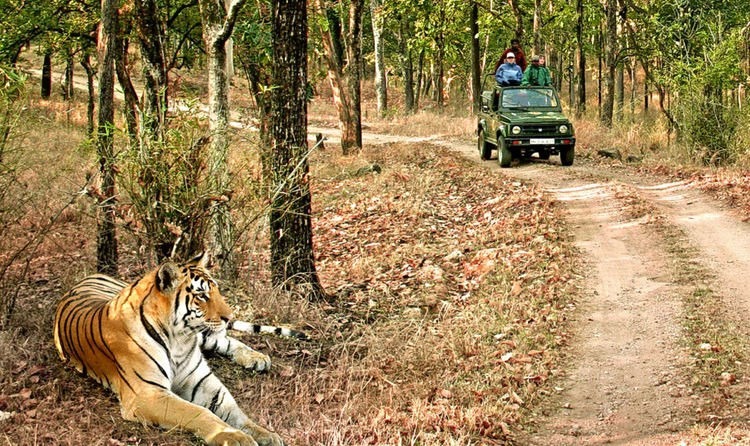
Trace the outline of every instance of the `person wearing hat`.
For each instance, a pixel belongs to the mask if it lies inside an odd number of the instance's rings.
[[[505,62],[509,53],[513,53],[516,60],[516,64],[520,67],[522,71],[525,71],[527,67],[527,62],[524,51],[521,49],[519,40],[515,38],[511,40],[511,47],[506,49],[502,54],[495,66],[494,71],[497,72],[498,68]]]
[[[546,67],[540,66],[540,56],[534,55],[531,59],[531,65],[524,71],[521,83],[522,86],[551,86],[552,83],[550,74]]]
[[[523,77],[523,73],[519,65],[516,64],[515,57],[515,53],[509,52],[506,58],[506,62],[499,66],[495,74],[495,78],[498,84],[502,86],[520,85]]]

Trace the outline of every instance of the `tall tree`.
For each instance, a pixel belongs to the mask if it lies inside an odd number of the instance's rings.
[[[481,99],[481,85],[480,54],[479,29],[478,14],[478,6],[476,2],[472,1],[470,4],[470,23],[472,56],[471,75],[472,97],[473,111],[476,112],[479,110]]]
[[[542,50],[542,35],[541,37],[542,29],[542,0],[534,0],[534,9],[532,21],[532,49],[531,53],[526,57],[529,57],[534,54],[538,55]]]
[[[272,72],[272,18],[270,1],[266,0],[268,5],[264,2],[251,2],[242,10],[242,16],[238,21],[233,39],[238,48],[236,54],[248,83],[249,90],[256,104],[254,110],[255,116],[258,120],[260,140],[263,147],[271,147],[270,130],[271,102]],[[270,170],[270,161],[264,158],[263,167],[267,175]],[[261,152],[264,156],[269,151],[265,150]]]
[[[51,51],[45,51],[43,58],[42,76],[41,83],[41,97],[44,99],[49,99],[51,94],[52,86],[52,72],[51,61],[52,55]]]
[[[127,36],[130,30],[132,21],[132,15],[126,10],[120,12],[118,19],[118,32],[115,43],[115,69],[120,86],[123,91],[124,101],[124,112],[127,132],[130,139],[131,145],[135,146],[138,142],[139,128],[138,115],[139,117],[139,98],[130,76],[130,65],[128,57],[129,53],[129,40]]]
[[[90,55],[87,51],[82,57],[81,64],[86,73],[87,83],[87,136],[93,140],[95,128],[94,122],[95,102],[95,87],[94,80],[96,73],[96,71],[92,65]]]
[[[411,23],[407,17],[401,17],[398,22],[399,24],[399,30],[398,34],[399,40],[399,59],[401,70],[401,74],[404,84],[404,96],[405,112],[409,114],[413,113],[417,107],[418,99],[415,95],[419,93],[419,84],[415,89],[414,80],[413,52],[409,44],[409,36],[413,30]]]
[[[578,56],[578,73],[577,96],[575,103],[575,114],[580,117],[586,111],[586,61],[584,35],[584,4],[583,0],[576,0],[576,14],[577,18],[576,25],[576,41]]]
[[[101,186],[102,197],[98,221],[97,254],[97,268],[99,272],[117,276],[118,250],[115,223],[115,207],[116,201],[115,180],[116,176],[113,138],[114,124],[114,72],[115,42],[118,30],[118,0],[102,0],[102,13],[101,28],[99,36],[99,107],[97,149],[100,164]]]
[[[204,42],[208,60],[209,131],[211,135],[211,140],[208,164],[208,175],[215,184],[216,190],[223,191],[229,187],[229,176],[227,165],[229,110],[229,86],[227,70],[227,44],[232,34],[238,14],[246,0],[229,0],[225,3],[212,0],[199,0]],[[218,200],[212,210],[208,238],[208,249],[224,263],[228,270],[234,270],[231,254],[231,248],[234,242],[228,208],[226,200]]]
[[[602,96],[602,106],[600,112],[600,120],[603,125],[607,127],[611,127],[613,123],[613,118],[615,94],[615,77],[617,65],[618,49],[617,19],[618,7],[618,0],[605,0],[605,13],[606,17],[604,37],[604,64],[605,72],[603,73],[604,89]]]
[[[307,15],[306,0],[273,0],[273,73],[272,77],[274,86],[271,123],[273,176],[270,216],[271,246],[271,271],[273,285],[278,288],[304,293],[309,299],[318,300],[325,296],[314,262],[307,140],[307,106],[306,93],[307,71]]]
[[[133,0],[135,9],[134,18],[136,31],[140,45],[143,64],[144,86],[144,105],[143,112],[145,120],[144,124],[150,133],[150,137],[159,140],[163,140],[166,127],[166,118],[168,106],[168,73],[165,48],[166,34],[160,15],[160,10],[155,0]]]
[[[349,11],[349,28],[344,30],[340,9],[328,4],[326,0],[316,0],[317,9],[324,23],[320,30],[326,60],[328,68],[328,78],[333,91],[334,102],[339,115],[341,130],[341,141],[342,151],[346,155],[361,148],[361,123],[360,104],[355,104],[353,94],[355,90],[359,91],[359,69],[357,62],[361,56],[360,52],[359,33],[361,24],[362,0],[352,0],[352,5]],[[345,47],[350,50],[345,52]]]
[[[386,71],[384,53],[384,44],[382,34],[384,27],[385,18],[381,12],[381,0],[370,0],[370,9],[372,25],[374,51],[375,73],[375,86],[377,101],[377,109],[378,113],[382,118],[387,112],[388,104]]]
[[[435,87],[435,99],[438,107],[442,107],[444,104],[445,93],[444,80],[444,62],[446,47],[445,27],[446,21],[446,6],[443,2],[439,2],[437,12],[438,18],[434,38],[435,48],[434,61],[433,80]]]
[[[353,115],[355,131],[355,144],[357,148],[362,148],[362,123],[361,100],[361,84],[362,50],[361,46],[362,34],[362,19],[364,7],[364,0],[350,0],[348,33],[347,46],[348,59],[347,68],[347,75],[352,101]]]
[[[511,8],[515,22],[515,35],[514,37],[520,41],[523,41],[524,29],[523,10],[519,4],[519,0],[508,0],[508,3]]]

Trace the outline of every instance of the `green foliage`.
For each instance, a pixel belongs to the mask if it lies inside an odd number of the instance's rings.
[[[10,232],[11,224],[22,214],[23,198],[26,194],[25,185],[19,181],[18,164],[18,149],[20,124],[25,116],[26,104],[26,80],[24,76],[11,68],[0,66],[0,252],[5,254],[0,256],[0,328],[1,330],[12,314],[15,306],[15,294],[17,290],[15,281],[9,280],[10,268],[15,261],[16,247],[12,245],[13,237]]]
[[[171,64],[176,68],[192,69],[201,62],[205,50],[203,49],[201,21],[197,3],[192,0],[174,0],[167,2],[158,2],[159,9],[166,34],[165,47]]]
[[[636,9],[633,18],[637,32],[632,38],[640,61],[648,66],[652,80],[658,84],[669,97],[667,101],[680,144],[697,162],[713,165],[737,161],[740,151],[737,141],[742,128],[742,118],[737,101],[731,99],[745,76],[742,69],[746,62],[746,43],[741,30],[747,24],[748,5],[737,1],[708,3],[691,0],[662,0],[649,4],[645,10]]]
[[[0,175],[5,174],[6,168],[3,164],[9,151],[13,148],[11,143],[14,138],[14,132],[18,129],[18,125],[23,115],[24,106],[25,102],[20,100],[24,97],[26,90],[26,79],[24,75],[17,71],[7,67],[0,66]]]
[[[241,11],[234,29],[233,38],[237,47],[236,56],[239,60],[253,91],[260,91],[270,88],[270,75],[272,63],[272,56],[270,2],[263,1],[255,3],[247,4]]]
[[[141,144],[124,151],[120,154],[121,186],[129,201],[127,205],[129,221],[127,227],[132,229],[139,243],[155,252],[158,260],[168,257],[174,252],[181,259],[204,248],[203,243],[209,227],[211,217],[218,203],[228,201],[228,191],[217,190],[216,182],[208,178],[208,167],[205,162],[209,148],[205,130],[200,128],[196,114],[186,113],[175,117],[163,141],[159,141],[154,138],[144,138]]]
[[[739,109],[731,104],[727,104],[721,95],[721,91],[706,89],[700,90],[700,85],[691,90],[683,89],[683,93],[675,107],[675,116],[680,124],[680,140],[695,160],[705,165],[717,165],[731,163],[737,160],[737,150],[735,143],[740,123],[741,114]]]
[[[726,92],[737,88],[742,78],[740,50],[743,44],[741,33],[736,31],[727,35],[710,32],[705,33],[704,37],[715,36],[716,40],[705,40],[701,46],[700,54],[689,54],[693,49],[685,53],[683,58],[672,65],[673,75],[668,81],[678,93],[674,108],[676,119],[679,125],[679,136],[692,157],[703,164],[712,165],[731,163],[737,161],[739,150],[736,142],[741,122],[742,114],[737,103],[731,100]],[[710,21],[704,26],[711,27]]]
[[[4,29],[0,36],[0,61],[8,63],[14,62],[22,47],[34,41],[38,41],[45,51],[58,51],[73,52],[78,49],[93,46],[94,42],[93,34],[97,26],[99,2],[91,0],[72,2],[61,0],[19,1],[11,0],[0,0],[0,29]]]

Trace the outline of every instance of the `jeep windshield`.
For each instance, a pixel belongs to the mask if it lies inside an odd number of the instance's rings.
[[[506,109],[517,110],[521,111],[531,109],[559,109],[559,104],[553,88],[541,87],[528,88],[520,87],[518,88],[503,88],[502,92],[501,107]]]

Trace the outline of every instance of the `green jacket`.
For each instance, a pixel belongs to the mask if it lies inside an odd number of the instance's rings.
[[[535,66],[533,65],[529,65],[523,75],[521,83],[522,86],[550,86],[552,85],[550,73],[546,67]]]

